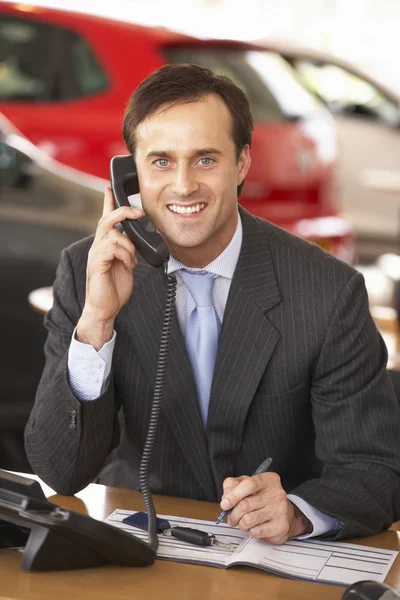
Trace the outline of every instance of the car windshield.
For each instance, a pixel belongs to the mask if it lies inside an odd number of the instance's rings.
[[[191,63],[206,67],[217,73],[227,75],[245,92],[251,103],[254,118],[258,121],[279,121],[307,116],[321,110],[321,104],[303,86],[298,80],[293,70],[284,59],[275,53],[267,51],[225,49],[197,48],[184,48],[165,49],[165,53],[171,62],[180,63]]]

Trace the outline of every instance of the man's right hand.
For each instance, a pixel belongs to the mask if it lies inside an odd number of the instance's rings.
[[[128,237],[117,230],[114,225],[126,219],[137,219],[144,215],[143,210],[126,206],[115,209],[113,195],[111,190],[108,186],[105,190],[103,214],[98,224],[94,240],[88,256],[85,305],[76,330],[76,340],[92,345],[98,352],[112,337],[115,318],[132,293],[133,285],[133,270],[137,263],[135,246]]]

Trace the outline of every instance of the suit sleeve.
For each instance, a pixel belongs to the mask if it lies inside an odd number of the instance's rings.
[[[73,268],[68,250],[64,250],[61,259],[53,289],[54,293],[53,307],[46,316],[45,325],[48,330],[48,336],[45,345],[45,367],[38,388],[33,408],[25,430],[25,447],[28,459],[35,473],[59,494],[71,495],[82,489],[96,477],[109,453],[115,448],[119,440],[118,415],[119,403],[113,388],[112,373],[102,395],[90,402],[81,401],[76,397],[71,389],[68,378],[68,353],[74,328],[81,315],[82,307],[78,299]],[[84,270],[80,269],[80,285],[84,290]]]
[[[372,534],[387,527],[400,518],[400,407],[386,370],[387,350],[370,314],[363,277],[357,272],[347,283],[338,300],[331,318],[313,374],[311,390],[312,411],[316,437],[315,441],[316,455],[323,465],[321,478],[305,482],[290,492],[298,495],[321,511],[345,522],[335,537]]]

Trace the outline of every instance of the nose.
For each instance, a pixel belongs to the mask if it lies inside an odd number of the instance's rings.
[[[195,181],[194,175],[191,171],[189,167],[181,165],[177,168],[174,174],[174,179],[171,186],[173,192],[177,195],[183,197],[187,197],[199,189],[199,184]]]

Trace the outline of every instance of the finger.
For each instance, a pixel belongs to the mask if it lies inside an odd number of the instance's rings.
[[[103,260],[103,255],[107,253],[107,247],[109,246],[112,248],[116,244],[125,249],[132,257],[134,260],[136,253],[136,249],[129,237],[125,236],[120,232],[114,228],[104,237],[96,242],[96,244],[93,244],[89,252],[90,259],[92,259],[91,262],[95,261],[97,257]]]
[[[223,510],[228,510],[234,507],[242,500],[248,496],[253,495],[268,487],[280,487],[280,477],[275,473],[265,473],[260,475],[245,478],[240,484],[223,496],[220,505]]]
[[[259,493],[245,498],[238,503],[233,509],[228,518],[229,525],[233,527],[239,526],[239,522],[244,519],[247,526],[247,529],[257,524],[251,519],[255,518],[249,516],[261,509],[265,509],[268,504],[268,495],[264,493]]]
[[[131,245],[133,249],[132,251],[133,261],[135,263],[135,267],[137,265],[138,261],[136,251],[136,247],[134,243],[130,241],[130,239],[127,234],[126,231],[120,231],[120,234],[125,238],[123,239],[129,240],[129,244]]]
[[[242,531],[247,532],[253,537],[267,541],[272,544],[280,544],[287,540],[291,534],[290,525],[291,522],[285,504],[281,502],[279,503],[272,503],[261,507],[260,509],[245,513],[241,519],[236,523],[232,525],[231,521],[234,511],[231,514],[228,520],[229,525],[238,527]]]
[[[241,476],[236,478],[230,477],[225,479],[223,483],[223,495],[227,494],[229,490],[233,489],[235,487],[248,476]]]
[[[111,213],[115,208],[115,206],[113,194],[111,188],[107,185],[104,190],[104,194],[103,211],[102,216],[104,216]]]
[[[93,251],[91,248],[88,266],[93,273],[96,269],[96,265],[101,270],[107,270],[116,257],[129,267],[127,268],[132,268],[137,264],[135,247],[128,239],[123,237],[122,235],[115,231],[101,241]]]
[[[246,499],[239,503],[232,512],[229,518],[229,524],[233,526],[238,526],[245,531],[265,521],[289,521],[288,510],[288,501],[284,492],[277,497],[271,497],[268,493],[258,494],[252,497]],[[242,507],[246,505],[249,499],[250,510]]]
[[[125,250],[125,249],[118,245],[114,247],[113,256],[113,258],[118,260],[122,262],[128,271],[132,271],[134,268],[136,264],[130,253]]]
[[[109,232],[113,230],[118,223],[120,223],[126,219],[137,219],[144,216],[144,213],[141,209],[128,206],[122,206],[102,216],[98,223],[95,238],[95,242],[105,237]]]
[[[134,257],[136,254],[136,247],[128,236],[123,234],[125,233],[118,230],[119,229],[114,228],[104,237],[99,244],[99,246],[106,245],[115,241],[119,244],[118,245],[124,248]]]
[[[232,526],[238,526],[242,519],[249,529],[256,523],[251,519],[254,519],[254,513],[261,509],[263,510],[264,518],[269,519],[273,517],[281,518],[282,517],[287,518],[289,501],[288,501],[286,493],[282,487],[267,487],[256,494],[248,496],[239,502],[234,508],[229,516],[228,523]]]
[[[247,512],[240,518],[235,526],[239,527],[243,531],[247,532],[253,529],[266,523],[270,523],[274,521],[275,515],[270,512],[265,506],[261,506],[259,509]]]

